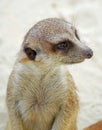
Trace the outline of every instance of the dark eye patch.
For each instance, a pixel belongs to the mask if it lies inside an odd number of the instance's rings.
[[[36,56],[36,51],[30,48],[30,47],[26,47],[25,46],[24,51],[30,60],[34,60]]]
[[[68,50],[73,47],[73,43],[70,41],[66,41],[68,40],[64,41],[63,41],[59,43],[56,45],[55,45],[54,49],[56,50],[60,50],[65,51],[63,50]]]
[[[77,30],[75,30],[75,35],[78,40],[80,40],[79,36],[77,32]]]

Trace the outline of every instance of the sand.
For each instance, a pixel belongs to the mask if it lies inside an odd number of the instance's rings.
[[[71,22],[76,26],[79,31],[80,36],[82,40],[84,40],[89,47],[91,47],[94,52],[94,54],[93,58],[82,63],[70,66],[68,66],[73,76],[75,81],[78,88],[78,91],[80,103],[80,110],[78,120],[78,124],[79,130],[81,130],[87,126],[94,122],[102,119],[102,63],[102,24],[102,0],[43,0],[0,0],[0,130],[4,130],[6,119],[7,114],[6,113],[5,100],[7,84],[8,78],[11,71],[16,58],[16,55],[18,51],[23,40],[23,38],[25,34],[29,29],[31,27],[38,21],[45,18],[52,17],[61,17]]]

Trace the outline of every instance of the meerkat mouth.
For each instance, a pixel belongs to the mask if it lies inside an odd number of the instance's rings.
[[[68,64],[75,64],[83,62],[85,59],[78,61],[73,61]]]

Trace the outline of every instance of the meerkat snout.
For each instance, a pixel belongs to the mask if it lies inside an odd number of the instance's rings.
[[[88,59],[92,57],[93,55],[93,51],[90,49],[89,49],[85,51],[85,55],[87,59],[88,57]]]

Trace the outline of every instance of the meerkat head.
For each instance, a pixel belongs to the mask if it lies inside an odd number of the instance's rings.
[[[78,63],[83,61],[92,57],[93,53],[91,49],[82,42],[81,41],[78,35],[76,28],[71,24],[66,21],[56,18],[50,18],[41,21],[34,25],[29,31],[25,37],[24,41],[22,45],[22,50],[27,58],[31,61],[35,61],[34,62],[40,61],[44,63],[65,64],[69,64]]]

